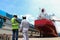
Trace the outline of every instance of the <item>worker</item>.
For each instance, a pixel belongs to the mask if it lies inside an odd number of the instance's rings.
[[[11,18],[12,28],[12,33],[13,31],[12,36],[12,40],[18,40],[18,33],[19,23],[17,21],[17,15],[14,15],[12,19]]]
[[[21,17],[23,18],[23,19],[20,25],[20,31],[22,31],[23,35],[23,40],[29,40],[28,33],[29,27],[29,23],[26,19],[26,16]]]

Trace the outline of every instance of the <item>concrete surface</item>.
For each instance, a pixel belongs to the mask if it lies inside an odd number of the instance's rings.
[[[56,37],[58,38],[29,38],[29,40],[60,40],[60,37]],[[23,40],[23,38],[19,38],[19,40]]]

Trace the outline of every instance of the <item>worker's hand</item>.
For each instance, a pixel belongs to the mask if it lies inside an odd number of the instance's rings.
[[[21,28],[20,31],[21,32],[22,32]]]

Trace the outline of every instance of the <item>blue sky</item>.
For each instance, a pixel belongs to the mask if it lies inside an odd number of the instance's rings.
[[[40,11],[39,8],[43,9],[41,8],[45,8],[46,12],[49,14],[53,14],[54,13],[58,19],[59,17],[60,19],[60,0],[0,0],[0,10],[2,10],[8,12],[10,14],[14,15],[14,14],[18,15],[19,18],[21,18],[21,16],[26,15],[27,16],[27,20],[31,23],[34,24],[34,20],[36,19],[39,14]],[[60,27],[60,22],[56,22],[56,27],[57,25],[56,29],[57,27],[58,32],[60,32],[59,29],[60,29],[59,25]]]

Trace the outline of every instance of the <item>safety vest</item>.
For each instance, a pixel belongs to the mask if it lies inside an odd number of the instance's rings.
[[[19,24],[14,17],[13,19],[12,17],[11,21],[12,25],[12,29],[18,29],[19,28]]]

